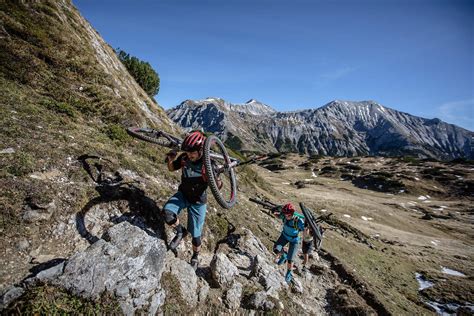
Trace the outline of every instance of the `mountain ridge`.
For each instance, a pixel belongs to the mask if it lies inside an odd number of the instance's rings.
[[[244,109],[249,103],[234,105],[219,98],[194,101],[188,100],[167,111],[168,116],[185,129],[200,128],[217,134],[224,139],[232,138],[231,145],[236,143],[235,138],[239,138],[237,149],[247,151],[293,152],[341,156],[376,155],[396,156],[411,155],[422,157],[440,158],[445,160],[463,157],[472,159],[474,155],[471,147],[474,133],[458,126],[444,122],[437,118],[429,119],[416,116],[384,106],[372,100],[358,102],[354,101],[334,100],[318,108],[286,112],[272,111],[270,106],[263,104],[266,111],[253,111]]]

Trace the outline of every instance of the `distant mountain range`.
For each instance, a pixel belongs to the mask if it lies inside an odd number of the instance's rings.
[[[278,112],[269,106],[253,99],[244,104],[232,104],[220,98],[208,98],[200,101],[188,100],[167,111],[168,117],[186,129],[202,128],[206,131],[216,133],[232,148],[243,151],[270,152],[293,152],[339,156],[380,155],[395,156],[411,155],[422,157],[430,157],[444,160],[463,157],[474,159],[474,133],[460,127],[444,122],[439,119],[427,119],[415,116],[386,107],[374,101],[355,102],[335,100],[319,108],[289,112]]]

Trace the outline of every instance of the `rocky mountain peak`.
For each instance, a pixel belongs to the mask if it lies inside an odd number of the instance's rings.
[[[386,108],[377,102],[372,100],[357,101],[341,100],[337,100],[337,99],[328,103],[321,108],[337,108],[342,109],[346,108],[348,109],[364,107],[377,108],[381,108],[379,107]]]
[[[188,99],[182,102],[179,106],[186,106],[191,107],[195,106],[212,105],[212,104],[217,105],[223,105],[226,103],[223,99],[215,97],[207,97],[207,98],[200,100],[194,100]]]
[[[288,112],[277,112],[269,106],[251,98],[244,104],[225,103],[225,107],[218,109],[196,111],[188,107],[183,115],[184,109],[175,108],[168,111],[170,118],[183,127],[202,128],[216,133],[225,140],[229,136],[233,142],[239,145],[237,149],[268,152],[277,151],[287,151],[305,153],[342,156],[354,156],[371,154],[380,155],[410,155],[448,159],[460,157],[472,157],[470,143],[473,133],[463,129],[436,119],[431,120],[415,116],[386,107],[373,100],[360,101],[334,100],[319,108]]]
[[[239,104],[233,105],[232,104],[231,109],[235,111],[242,112],[254,115],[267,115],[272,114],[277,112],[274,109],[269,106],[254,99],[250,99],[250,100],[243,104]]]

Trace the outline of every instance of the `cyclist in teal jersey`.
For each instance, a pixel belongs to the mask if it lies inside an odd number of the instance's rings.
[[[290,283],[292,279],[293,259],[295,254],[296,254],[300,240],[299,233],[304,230],[304,226],[303,215],[296,212],[292,204],[289,203],[279,207],[273,211],[273,215],[281,219],[283,223],[283,230],[280,236],[274,245],[273,250],[277,257],[276,259],[279,265],[283,264],[286,260],[287,264],[287,272],[285,278],[286,282]],[[282,249],[288,243],[289,245],[287,253]]]

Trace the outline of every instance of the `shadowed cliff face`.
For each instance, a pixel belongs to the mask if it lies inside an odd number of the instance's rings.
[[[279,113],[260,103],[256,109],[256,101],[240,105],[230,104],[221,99],[212,98],[200,101],[187,101],[172,109],[167,111],[170,118],[184,128],[201,128],[217,133],[226,139],[230,133],[244,142],[243,150],[293,152],[339,156],[378,155],[397,156],[410,155],[424,157],[433,157],[444,160],[454,159],[460,157],[473,158],[472,141],[474,133],[459,127],[435,119],[429,120],[391,109],[372,101],[355,102],[341,101],[334,101],[318,109]],[[210,111],[219,113],[212,117],[208,115]],[[216,119],[225,116],[223,120]]]

